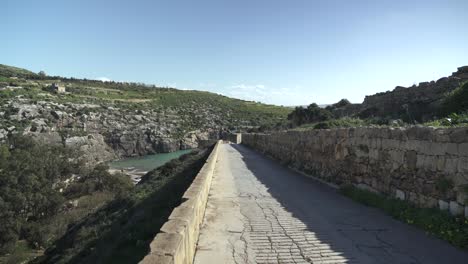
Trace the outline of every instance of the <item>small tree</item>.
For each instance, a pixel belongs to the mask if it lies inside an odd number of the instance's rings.
[[[351,102],[349,100],[345,99],[341,99],[340,101],[332,105],[337,108],[338,108],[346,106],[351,104]]]
[[[466,82],[458,88],[454,90],[450,93],[443,99],[441,107],[438,113],[442,116],[447,116],[453,113],[458,113],[456,114],[462,113],[468,111],[468,82]]]
[[[288,115],[288,120],[290,120],[293,125],[298,126],[302,125],[302,124],[318,122],[325,121],[331,118],[332,118],[332,116],[331,112],[318,106],[317,104],[313,103],[306,108],[300,107],[296,107],[295,110]]]

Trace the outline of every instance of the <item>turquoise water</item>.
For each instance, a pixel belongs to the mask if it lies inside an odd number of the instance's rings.
[[[149,171],[156,168],[161,166],[171,160],[179,157],[184,154],[191,152],[192,150],[180,150],[175,152],[167,153],[163,153],[143,156],[139,157],[135,157],[127,158],[112,162],[108,163],[111,169],[124,169],[133,168],[142,171]]]

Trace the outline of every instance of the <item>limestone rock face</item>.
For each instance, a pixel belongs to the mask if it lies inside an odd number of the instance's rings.
[[[104,161],[108,161],[116,158],[116,156],[112,149],[106,144],[102,135],[98,134],[90,134],[90,135],[78,137],[78,136],[67,138],[65,141],[65,146],[77,150],[84,154],[80,155],[84,162],[91,165],[99,163]]]
[[[63,144],[67,146],[89,151],[96,150],[98,154],[91,154],[90,159],[101,160],[110,158],[112,153],[119,157],[138,156],[149,154],[175,151],[181,149],[197,148],[201,142],[211,139],[217,139],[221,127],[209,118],[201,125],[200,129],[182,134],[185,117],[170,109],[160,110],[131,110],[93,104],[59,103],[48,101],[33,101],[22,98],[13,98],[6,104],[1,106],[0,125],[3,118],[12,121],[2,123],[17,122],[28,125],[20,129],[13,127],[0,127],[0,141],[4,141],[9,134],[20,133],[31,136],[41,142],[48,144]],[[101,143],[104,142],[108,149]],[[102,158],[97,157],[102,154]]]
[[[209,119],[198,130],[181,133],[185,118],[174,111],[167,109],[163,111],[122,109],[115,107],[85,103],[59,103],[48,101],[33,101],[21,98],[14,98],[0,108],[3,113],[0,117],[0,122],[4,119],[9,121],[3,123],[19,122],[27,125],[19,129],[12,127],[0,127],[0,141],[4,141],[9,134],[20,133],[31,136],[38,141],[48,144],[62,144],[68,147],[76,148],[89,154],[89,161],[94,160],[98,162],[117,157],[139,156],[149,154],[171,152],[181,149],[197,148],[202,141],[210,139],[217,139],[218,132],[221,128]]]

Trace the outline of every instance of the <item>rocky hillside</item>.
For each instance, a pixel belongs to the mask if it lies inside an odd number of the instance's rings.
[[[78,148],[90,154],[86,158],[91,162],[111,159],[117,157],[143,155],[197,147],[200,141],[217,138],[225,129],[241,129],[282,122],[290,111],[289,108],[244,101],[206,92],[180,90],[136,83],[110,82],[46,76],[44,73],[36,74],[26,70],[0,64],[0,140],[5,139],[9,134],[23,133],[50,144],[62,144]]]
[[[397,119],[402,119],[408,122],[425,122],[440,117],[438,111],[445,96],[452,91],[461,86],[464,82],[468,81],[468,66],[460,67],[450,76],[441,78],[436,81],[424,82],[408,87],[398,86],[392,91],[366,96],[363,104],[350,104],[343,107],[334,109],[334,114],[338,116],[346,116],[357,115],[362,118],[375,117]]]

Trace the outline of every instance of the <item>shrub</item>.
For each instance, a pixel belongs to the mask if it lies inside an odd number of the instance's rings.
[[[315,124],[313,128],[316,129],[329,129],[330,127],[330,123],[328,122],[320,122],[316,124]]]
[[[468,126],[468,113],[456,114],[458,113],[453,113],[444,118],[425,123],[425,125],[429,126],[442,127],[457,127]]]
[[[341,99],[340,101],[334,104],[330,105],[329,105],[324,109],[331,111],[335,110],[335,109],[344,107],[349,105],[352,103],[349,100],[345,99]]]
[[[288,120],[290,120],[294,126],[299,126],[303,124],[325,121],[331,119],[333,116],[331,112],[325,109],[320,107],[317,104],[313,103],[306,108],[302,107],[296,107],[295,110],[288,115]]]
[[[317,123],[314,127],[314,129],[320,129],[337,128],[358,127],[370,125],[371,123],[368,121],[356,118],[353,118],[345,117],[343,118],[330,120],[323,122]]]
[[[468,82],[465,82],[465,83],[447,95],[443,101],[440,111],[441,116],[447,116],[453,113],[461,113],[467,111],[468,111]]]

